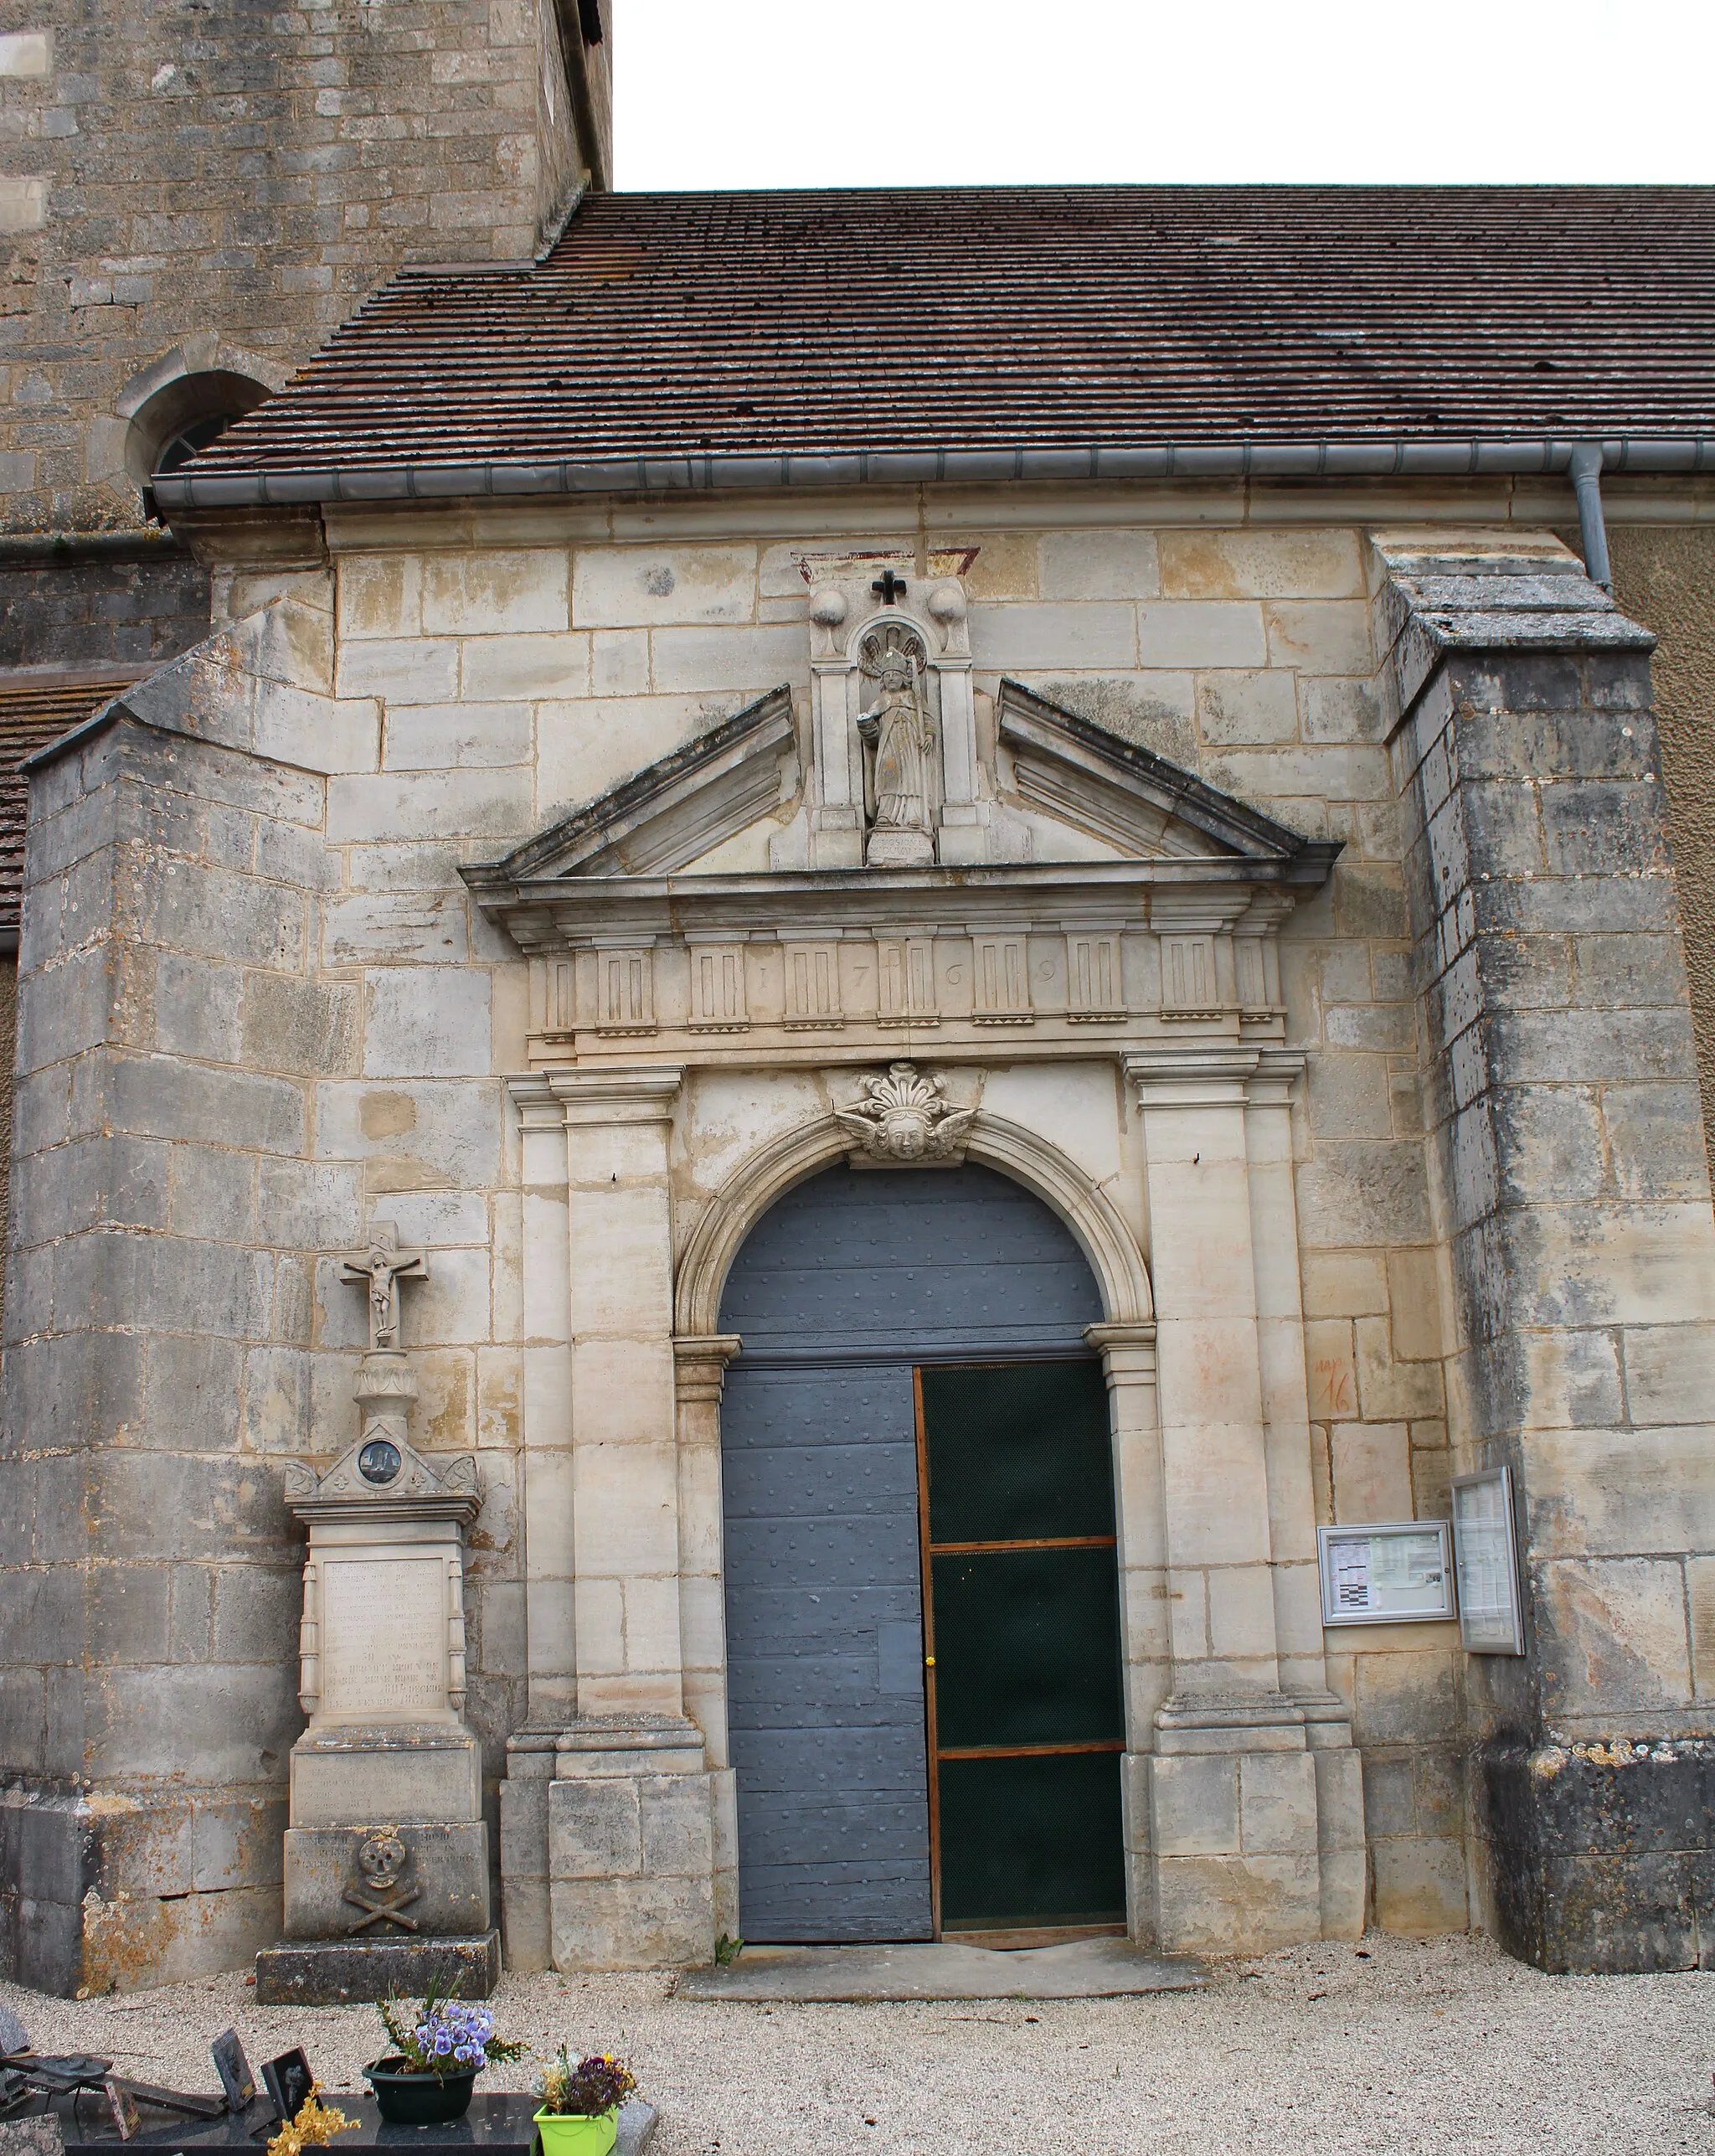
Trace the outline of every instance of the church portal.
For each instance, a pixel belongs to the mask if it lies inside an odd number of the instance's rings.
[[[722,1436],[729,1715],[738,1791],[740,1927],[754,1941],[894,1940],[1125,1921],[1120,1777],[1124,1739],[1111,1455],[1102,1369],[1082,1335],[1102,1315],[1095,1280],[1067,1229],[1037,1198],[993,1171],[971,1166],[934,1171],[831,1169],[794,1189],[763,1218],[734,1264],[721,1323],[745,1344],[728,1375]]]

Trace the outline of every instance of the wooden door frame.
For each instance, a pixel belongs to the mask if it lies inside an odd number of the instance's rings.
[[[1053,1537],[991,1543],[934,1545],[931,1539],[921,1363],[912,1363],[912,1379],[918,1491],[920,1605],[923,1617],[925,1732],[932,1933],[936,1942],[943,1939],[936,1665],[934,1627],[933,1557],[993,1550],[1104,1548],[1114,1554],[1116,1596],[1119,1590],[1117,1556],[1117,1491],[1115,1534],[1104,1536]],[[1126,1936],[1126,1923],[1015,1928],[974,1936],[1021,1947],[1044,1945],[1083,1937]],[[1124,1753],[1127,1741],[1123,1738],[1047,1746],[1030,1745],[961,1748],[950,1756],[1000,1757],[1099,1752]],[[1100,1358],[1068,1354],[1005,1357],[935,1364],[937,1369],[997,1369],[1051,1361],[1080,1364]]]
[[[932,1938],[938,1942],[942,1937],[937,1713],[937,1673],[935,1647],[932,1568],[930,1533],[926,1446],[921,1364],[912,1363],[912,1382],[917,1473],[920,1583],[919,1602],[923,1621],[925,1728],[925,1759],[927,1786]]]

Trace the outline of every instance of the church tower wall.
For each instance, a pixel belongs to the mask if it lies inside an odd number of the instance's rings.
[[[555,228],[585,178],[606,186],[610,169],[607,26],[595,0],[417,0],[405,8],[348,0],[265,12],[229,7],[196,12],[147,0],[122,19],[85,0],[45,0],[0,37],[0,109],[6,124],[0,189],[0,667],[147,667],[207,633],[207,580],[143,513],[151,462],[186,427],[232,416],[284,382],[377,284],[408,261],[528,260]],[[81,536],[50,551],[47,534]]]

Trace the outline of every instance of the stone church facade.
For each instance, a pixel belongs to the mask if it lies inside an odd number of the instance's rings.
[[[213,575],[217,628],[31,761],[5,1381],[8,1489],[4,1965],[49,1988],[122,1986],[240,1963],[279,1937],[288,1764],[303,1738],[304,1539],[288,1499],[350,1449],[366,1318],[348,1260],[384,1228],[424,1262],[397,1292],[416,1389],[408,1443],[436,1473],[466,1458],[460,1709],[478,1746],[492,1906],[512,1968],[686,1964],[756,1926],[784,1868],[819,1901],[818,1937],[926,1936],[956,1863],[956,1772],[976,1756],[1099,1754],[1116,1901],[1017,1915],[1120,1921],[1139,1943],[1196,1952],[1480,1924],[1548,1968],[1695,1966],[1706,1952],[1715,1651],[1715,1230],[1650,663],[1654,639],[1593,577],[1563,463],[1531,480],[1191,478],[1164,471],[863,472],[719,484],[520,483],[430,469],[395,489],[360,429],[303,444],[390,331],[383,316],[160,494]],[[871,1441],[931,1450],[940,1376],[968,1369],[1100,1380],[1107,1524],[1002,1542],[1081,1548],[1118,1616],[1112,1736],[928,1747],[955,1595],[927,1493],[909,1462],[902,1601],[816,1618],[822,1515],[838,1510],[859,1572],[887,1508],[773,1479],[772,1371],[796,1446],[868,1461]],[[1523,1653],[1466,1653],[1456,1621],[1325,1627],[1317,1527],[1446,1519],[1455,1477],[1505,1465],[1514,1488]],[[887,1804],[920,1823],[891,1915],[863,1916],[826,1822],[861,1847]],[[780,1730],[844,1754],[817,1844],[780,1811]],[[1704,513],[1703,482],[1641,465],[1608,490],[1644,524]],[[904,1422],[828,1419],[857,1369],[904,1373]],[[914,1736],[902,1782],[869,1772],[882,1727]],[[769,1673],[775,1629],[827,1682]],[[596,286],[625,288],[596,224]]]

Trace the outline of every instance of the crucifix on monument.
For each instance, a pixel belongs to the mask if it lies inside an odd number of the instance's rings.
[[[399,1296],[397,1282],[400,1277],[424,1277],[427,1272],[426,1262],[422,1251],[399,1250],[396,1227],[390,1222],[375,1222],[368,1246],[364,1250],[346,1254],[341,1261],[341,1278],[349,1282],[367,1281],[370,1350],[396,1349],[399,1344]]]
[[[884,605],[892,606],[905,595],[908,588],[907,581],[897,575],[892,565],[884,568],[882,576],[872,583],[870,589],[880,597]]]
[[[499,1975],[498,1937],[492,1926],[480,1742],[466,1725],[465,1539],[482,1503],[474,1457],[433,1461],[411,1447],[407,1430],[419,1388],[401,1339],[400,1280],[428,1276],[425,1252],[401,1247],[394,1224],[374,1221],[363,1248],[333,1255],[342,1278],[365,1290],[368,1342],[353,1376],[360,1430],[325,1473],[302,1460],[287,1463],[285,1497],[309,1531],[299,1632],[300,1699],[308,1725],[292,1748],[283,1866],[284,1938],[257,1957],[258,2001],[297,2005],[384,1998],[452,1982],[467,1998],[487,1996]]]
[[[359,1469],[368,1480],[377,1483],[390,1480],[402,1464],[408,1411],[418,1395],[415,1380],[400,1344],[400,1278],[425,1278],[429,1270],[422,1251],[400,1249],[395,1225],[377,1220],[365,1248],[341,1256],[341,1279],[365,1287],[370,1346],[359,1364],[353,1390],[362,1413]]]

